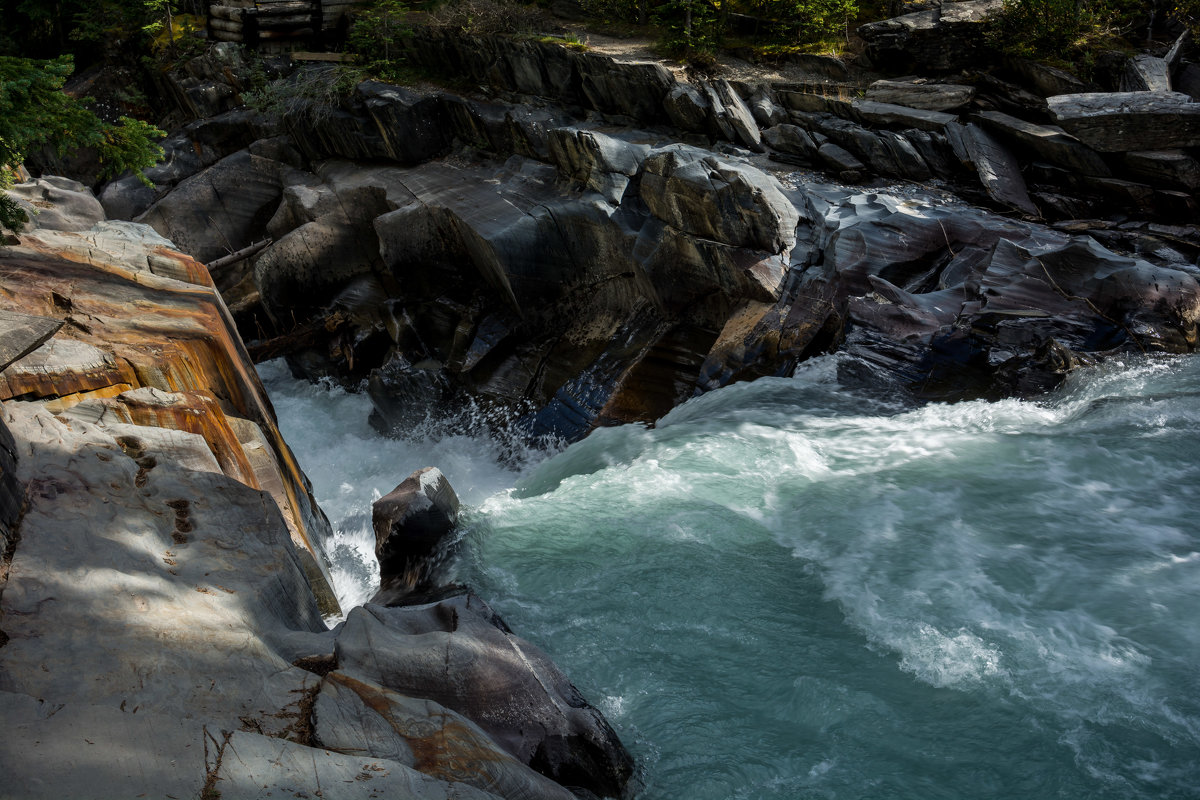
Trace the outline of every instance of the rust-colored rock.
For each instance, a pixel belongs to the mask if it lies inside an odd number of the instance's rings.
[[[328,528],[290,451],[279,432],[263,388],[205,267],[142,225],[105,222],[83,232],[35,230],[19,235],[17,243],[0,249],[0,310],[56,320],[63,326],[53,338],[0,372],[0,399],[42,400],[54,414],[86,402],[108,408],[114,421],[200,434],[225,474],[250,487],[271,492],[297,545],[302,549],[307,574],[325,613],[337,613],[337,601],[330,587],[322,544]]]

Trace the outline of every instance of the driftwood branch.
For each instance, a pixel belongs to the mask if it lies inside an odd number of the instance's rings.
[[[274,241],[270,237],[263,240],[253,243],[241,249],[210,262],[207,267],[210,272],[217,271],[251,257],[267,247]]]
[[[350,320],[341,311],[335,311],[327,316],[315,319],[300,325],[285,333],[270,339],[247,344],[247,349],[253,363],[261,363],[305,348],[314,346],[328,339]]]

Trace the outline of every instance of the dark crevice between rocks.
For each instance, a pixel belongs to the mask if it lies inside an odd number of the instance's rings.
[[[313,681],[311,686],[301,689],[291,690],[301,696],[296,703],[296,709],[293,722],[280,734],[281,738],[309,747],[320,746],[315,734],[314,711],[315,703],[321,687],[321,681]],[[293,716],[292,712],[280,712],[277,716],[283,717]]]
[[[233,731],[222,731],[220,741],[203,725],[202,732],[204,747],[204,758],[206,769],[205,781],[200,791],[199,800],[218,800],[223,795],[216,786],[225,750],[232,735]],[[213,748],[210,753],[210,740]]]

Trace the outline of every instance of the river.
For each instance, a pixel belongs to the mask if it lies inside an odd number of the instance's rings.
[[[1037,401],[970,402],[917,408],[840,386],[835,355],[802,364],[795,377],[735,385],[689,401],[655,425],[600,429],[582,442],[550,452],[523,448],[511,439],[439,434],[437,423],[406,441],[379,438],[368,425],[366,397],[295,381],[277,361],[262,368],[280,423],[337,531],[334,558],[343,604],[362,602],[373,592],[369,504],[419,466],[443,469],[466,505],[464,552],[453,568],[522,635],[542,646],[611,722],[639,763],[642,800],[806,798],[1200,798],[1200,357],[1132,360],[1078,372],[1061,390]]]

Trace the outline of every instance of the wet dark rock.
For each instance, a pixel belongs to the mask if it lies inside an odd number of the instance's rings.
[[[540,650],[512,633],[494,611],[473,594],[466,593],[424,605],[392,607],[369,605],[352,610],[337,638],[338,668],[347,674],[407,696],[433,701],[469,719],[511,756],[560,784],[609,797],[622,797],[633,773],[633,761],[603,717]]]
[[[1072,366],[1117,348],[1187,352],[1194,348],[1200,302],[1200,289],[1193,274],[1113,254],[1086,237],[1071,238],[1035,225],[996,220],[972,211],[929,208],[906,210],[894,200],[866,197],[838,210],[839,227],[825,246],[821,267],[807,270],[797,290],[823,292],[846,328],[840,349],[883,372],[921,398],[953,399],[972,396],[998,397],[1049,388]]]
[[[916,71],[941,73],[980,68],[980,54],[986,52],[982,22],[1002,7],[1002,0],[964,0],[960,2],[945,2],[927,10],[915,12],[891,19],[865,24],[856,30],[866,44],[866,55],[875,67],[897,73]]]
[[[962,163],[973,165],[981,183],[988,194],[995,202],[1035,217],[1039,214],[1028,195],[1028,191],[1016,160],[1010,152],[985,131],[973,123],[954,123],[946,127],[947,138],[955,154]]]
[[[375,551],[380,568],[382,593],[392,600],[409,593],[433,588],[434,574],[446,555],[457,521],[460,502],[445,476],[436,467],[427,467],[416,471],[387,494],[372,505],[372,524],[376,539]]]

